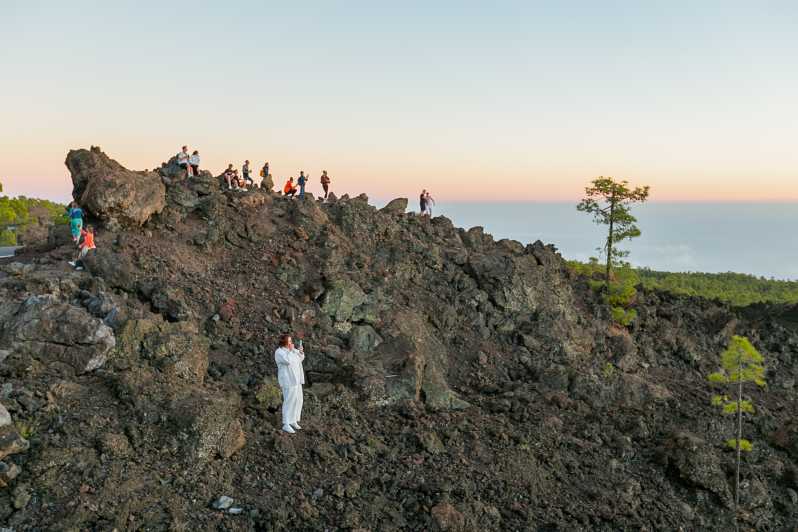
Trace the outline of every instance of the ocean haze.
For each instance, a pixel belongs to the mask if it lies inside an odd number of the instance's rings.
[[[781,279],[798,279],[798,203],[707,203],[685,202],[673,203],[653,202],[632,208],[643,235],[622,247],[631,250],[630,261],[635,265],[665,271],[737,272]],[[589,216],[576,210],[575,203],[557,202],[478,202],[447,203],[439,201],[433,214],[448,216],[458,227],[482,226],[497,239],[510,237],[525,244],[538,240],[555,245],[566,259],[586,260],[597,253],[596,249],[604,236],[604,228],[594,224]],[[411,203],[410,208],[418,211],[418,205]]]

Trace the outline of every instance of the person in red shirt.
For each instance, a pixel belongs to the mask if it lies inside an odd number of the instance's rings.
[[[327,199],[329,194],[329,186],[331,181],[329,175],[328,177],[327,172],[325,169],[320,179],[324,192],[324,198]]]
[[[79,245],[80,250],[75,260],[70,262],[69,264],[76,267],[76,269],[83,269],[82,265],[78,264],[88,253],[91,249],[96,249],[95,240],[95,234],[93,226],[89,225],[86,228],[81,230],[81,236],[82,240]]]
[[[286,183],[284,187],[283,191],[286,196],[291,196],[292,198],[297,191],[297,187],[294,184],[294,182],[293,177],[290,177],[288,181]]]

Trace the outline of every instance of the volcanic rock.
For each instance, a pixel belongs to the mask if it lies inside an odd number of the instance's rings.
[[[107,223],[112,227],[123,225],[143,225],[154,214],[161,212],[166,205],[166,190],[160,176],[153,172],[134,172],[127,169],[101,151],[99,147],[89,149],[71,150],[67,156],[66,164],[71,174],[74,187],[73,198],[93,216]]]

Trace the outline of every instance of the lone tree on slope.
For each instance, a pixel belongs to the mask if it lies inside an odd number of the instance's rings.
[[[615,245],[621,241],[634,238],[640,236],[641,232],[636,225],[637,219],[630,213],[630,208],[633,203],[641,203],[647,200],[649,193],[649,186],[630,188],[627,180],[617,181],[611,177],[601,177],[592,180],[590,187],[586,187],[586,196],[577,206],[578,210],[592,215],[595,223],[608,226],[608,235],[602,251],[606,254],[605,287],[608,295],[610,291],[610,277],[613,265],[615,261],[628,255],[628,251],[619,250]]]
[[[723,414],[730,415],[736,414],[736,437],[726,441],[726,445],[736,450],[735,502],[734,500],[735,524],[738,525],[738,513],[740,494],[740,477],[741,451],[751,451],[754,445],[748,440],[742,438],[742,423],[743,413],[754,414],[755,410],[752,401],[743,397],[744,384],[752,382],[761,388],[766,386],[764,375],[764,358],[753,346],[747,338],[735,335],[731,339],[727,348],[721,355],[721,370],[708,375],[708,379],[711,383],[731,387],[733,391],[733,396],[722,394],[713,396],[711,404],[721,407]]]

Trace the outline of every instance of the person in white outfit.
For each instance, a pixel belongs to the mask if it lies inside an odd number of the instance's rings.
[[[303,393],[302,386],[305,381],[302,363],[305,357],[300,340],[300,349],[295,348],[290,335],[283,335],[280,339],[279,346],[275,352],[275,360],[278,370],[278,382],[282,390],[283,397],[282,414],[283,425],[282,430],[292,434],[301,428],[299,424],[303,402]]]

